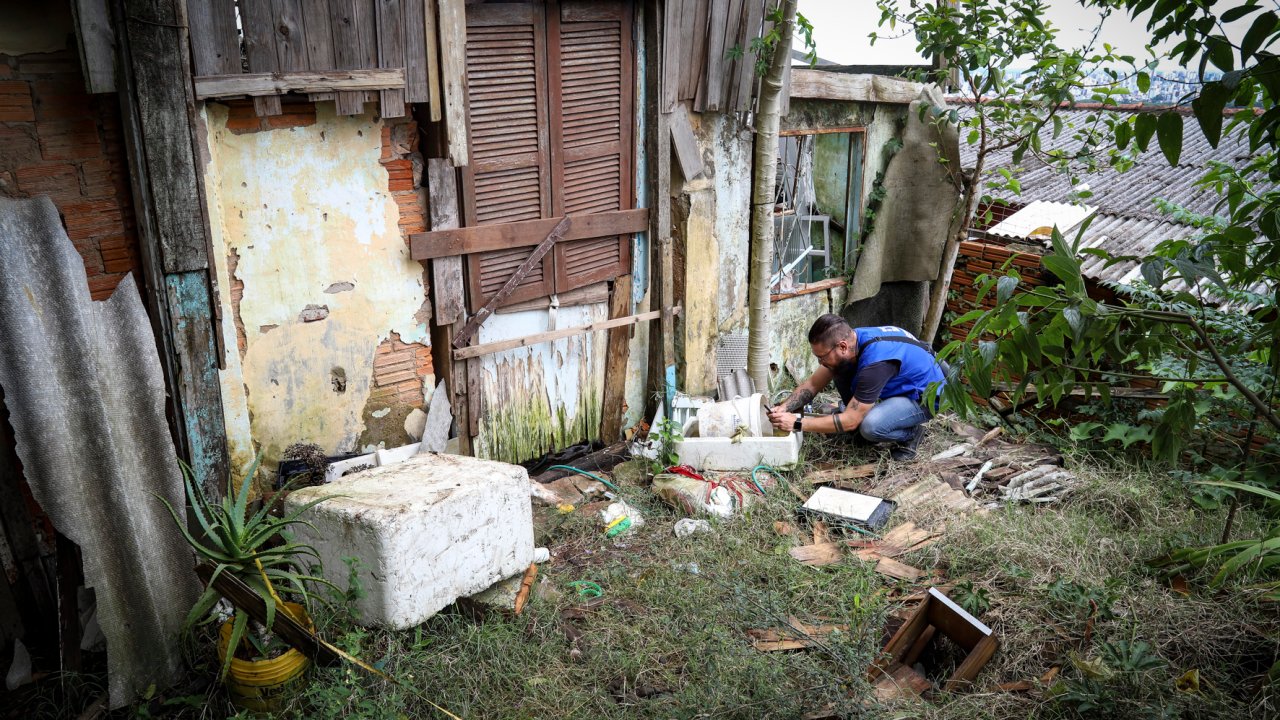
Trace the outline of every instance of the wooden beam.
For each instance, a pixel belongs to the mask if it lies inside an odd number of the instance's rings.
[[[405,51],[405,33],[403,7],[398,0],[376,0],[375,7],[377,34],[377,50],[378,66],[383,68],[394,67],[402,67],[406,64]],[[405,115],[405,93],[403,81],[400,86],[380,90],[380,111],[383,118],[397,118]]]
[[[790,79],[790,97],[797,98],[876,103],[908,104],[918,98],[925,85],[897,78],[875,75],[837,73],[819,70],[795,68]]]
[[[248,96],[252,97],[278,95],[291,92],[304,93],[361,90],[379,90],[403,86],[405,73],[403,68],[369,69],[257,73],[201,76],[195,78],[196,98],[203,99]]]
[[[629,361],[630,333],[628,328],[620,327],[609,330],[605,363],[604,386],[600,438],[607,443],[617,442],[622,436],[627,372]],[[610,303],[610,319],[624,318],[631,306],[632,277],[628,274],[619,277],[614,281]]]
[[[674,99],[674,84],[678,82],[678,43],[662,33],[663,26],[678,28],[678,16],[673,17],[674,10],[660,2],[647,5],[644,20],[646,63],[646,117],[645,150],[651,175],[643,180],[649,184],[647,195],[653,208],[649,215],[648,237],[650,249],[650,307],[671,309],[674,298],[674,270],[671,237],[671,144],[668,140],[670,115],[662,110],[675,103],[665,104],[669,94]],[[674,392],[675,354],[675,326],[673,314],[665,314],[650,334],[647,375],[649,388],[645,417],[652,417],[659,398],[666,398]]]
[[[486,300],[485,304],[475,313],[454,339],[453,348],[459,348],[465,345],[494,311],[515,289],[528,274],[542,259],[558,240],[562,240],[572,222],[570,217],[565,216],[554,226],[550,232],[511,275],[500,289]]]
[[[441,61],[440,70],[443,83],[443,98],[449,157],[454,166],[461,167],[469,165],[465,85],[466,65],[465,61],[466,27],[464,0],[437,0],[439,11],[439,36]]]
[[[112,92],[116,91],[114,52],[114,39],[105,0],[74,0],[71,4],[76,29],[75,33],[86,83],[86,90],[91,94]]]
[[[410,234],[411,257],[416,260],[422,260],[539,244],[565,217],[554,217],[543,219]],[[645,231],[649,227],[648,210],[644,208],[569,216],[573,223],[560,241],[588,239]]]
[[[670,117],[671,140],[684,177],[686,181],[694,179],[702,175],[704,171],[703,155],[692,127],[687,106],[683,103],[678,102]]]
[[[454,354],[455,358],[463,359],[472,358],[516,348],[530,346],[590,332],[628,326],[661,318],[665,311],[652,311],[590,324],[539,333],[519,338],[470,346],[456,350]],[[670,310],[672,315],[678,315],[681,309],[677,307]]]
[[[425,0],[425,47],[427,76],[429,97],[428,104],[429,117],[432,122],[440,122],[443,117],[441,90],[438,19],[438,10],[436,0]]]
[[[453,337],[462,329],[464,322],[464,291],[461,258],[457,256],[435,258],[431,260],[433,304],[432,343],[433,362],[441,377],[447,381],[461,455],[472,455],[470,427],[470,409],[467,400],[468,387],[466,363],[452,355]],[[433,230],[455,229],[459,224],[459,208],[457,192],[457,171],[446,158],[429,158],[427,162],[430,225]]]

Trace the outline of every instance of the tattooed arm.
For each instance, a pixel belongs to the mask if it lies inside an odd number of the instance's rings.
[[[832,373],[824,367],[819,367],[816,372],[798,386],[794,392],[784,401],[774,406],[772,411],[798,413],[821,391],[832,381],[833,377]]]

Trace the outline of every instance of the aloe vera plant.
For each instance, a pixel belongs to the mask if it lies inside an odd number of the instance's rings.
[[[185,625],[192,627],[214,621],[217,617],[213,610],[220,597],[212,583],[224,573],[229,573],[257,592],[264,600],[266,608],[266,628],[271,629],[282,593],[298,598],[309,612],[313,596],[306,587],[310,583],[334,586],[308,569],[308,556],[320,566],[320,558],[313,547],[293,540],[286,531],[293,525],[311,525],[300,517],[309,509],[335,496],[326,496],[310,502],[281,517],[270,514],[271,503],[266,503],[251,516],[247,517],[249,490],[261,460],[260,453],[238,490],[230,485],[220,502],[209,499],[194,478],[189,467],[181,463],[187,495],[200,535],[193,534],[183,516],[165,499],[160,497],[195,554],[215,566],[209,583],[188,614]],[[238,608],[234,614],[229,648],[220,673],[225,677],[236,648],[247,638],[261,653],[265,647],[248,631],[249,615]]]

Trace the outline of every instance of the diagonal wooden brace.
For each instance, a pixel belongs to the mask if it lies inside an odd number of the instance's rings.
[[[545,239],[537,245],[529,256],[514,272],[506,282],[472,317],[457,335],[452,344],[455,349],[463,347],[497,308],[516,288],[524,278],[559,240],[563,238],[571,224],[571,217],[565,216],[551,231]]]

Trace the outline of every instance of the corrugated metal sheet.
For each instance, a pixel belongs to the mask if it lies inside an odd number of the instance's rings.
[[[1183,146],[1178,165],[1170,166],[1153,139],[1151,146],[1126,173],[1109,167],[1078,176],[1081,184],[1073,187],[1070,176],[1028,154],[1020,167],[1014,168],[1010,148],[989,156],[985,174],[990,179],[1002,168],[1014,171],[1021,185],[1021,194],[992,190],[992,196],[1020,205],[1042,201],[1062,203],[1081,199],[1074,195],[1084,186],[1093,194],[1084,200],[1099,208],[1087,231],[1082,246],[1102,249],[1116,256],[1143,256],[1164,240],[1190,238],[1197,232],[1191,226],[1173,221],[1156,206],[1159,198],[1198,214],[1214,214],[1222,197],[1211,188],[1200,187],[1198,182],[1211,161],[1240,166],[1250,158],[1246,140],[1238,134],[1223,138],[1217,148],[1211,147],[1193,117],[1185,121]],[[1139,276],[1138,263],[1130,261],[1109,265],[1098,257],[1087,258],[1082,269],[1087,276],[1101,281],[1130,282]],[[1041,134],[1042,153],[1055,149],[1074,151],[1081,149],[1070,128],[1054,139],[1050,125]],[[1059,112],[1069,128],[1095,123],[1109,111],[1093,109],[1074,109]],[[962,166],[971,169],[976,159],[976,147],[961,143]],[[1275,185],[1258,178],[1264,189],[1271,190]],[[1186,285],[1170,284],[1165,289],[1184,289]],[[961,107],[962,114],[973,109]]]
[[[1095,211],[1095,207],[1085,205],[1036,200],[986,231],[989,235],[1019,240],[1046,239],[1049,235],[1042,230],[1056,228],[1065,235],[1073,230]]]
[[[177,636],[200,587],[192,570],[192,554],[158,497],[184,507],[181,473],[165,416],[165,387],[152,329],[131,275],[127,276],[107,302],[91,301],[81,259],[61,225],[57,209],[46,195],[30,200],[0,199],[0,330],[5,349],[0,355],[0,378],[25,476],[34,496],[58,529],[82,549],[86,584],[94,589],[107,646],[111,708],[129,703],[150,685],[163,689],[180,677],[183,664]]]

